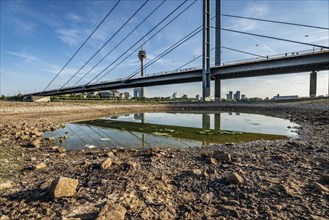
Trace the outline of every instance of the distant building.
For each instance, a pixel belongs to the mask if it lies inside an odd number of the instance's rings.
[[[174,92],[172,96],[173,99],[179,98],[179,93],[178,92]]]
[[[231,91],[230,90],[228,94],[226,94],[227,98],[227,100],[232,100],[233,98],[233,92]]]
[[[241,98],[240,91],[236,91],[236,93],[234,95],[234,99],[237,100],[241,100]]]
[[[273,98],[273,100],[282,100],[297,99],[298,97],[298,95],[284,96],[280,96],[278,93],[276,97],[275,95]]]
[[[243,93],[241,96],[241,100],[245,100],[246,98],[246,97]]]
[[[180,98],[184,99],[188,99],[188,96],[185,94]]]
[[[110,92],[104,91],[100,92],[99,93],[100,98],[110,98],[111,97]]]
[[[141,98],[142,92],[141,88],[134,88],[133,92],[134,96],[132,97],[137,98]]]

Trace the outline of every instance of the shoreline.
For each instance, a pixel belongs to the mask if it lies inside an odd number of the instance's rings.
[[[269,218],[290,219],[294,218],[315,219],[325,219],[329,217],[329,124],[328,101],[313,102],[247,105],[225,103],[221,104],[202,104],[146,105],[108,105],[108,103],[93,105],[89,103],[19,103],[1,102],[0,127],[1,132],[0,151],[2,161],[0,183],[11,181],[11,186],[0,192],[0,214],[11,219],[31,218],[58,219],[72,218],[85,219],[95,219],[108,203],[114,203],[113,207],[119,206],[125,219],[208,219],[219,218],[246,219]],[[202,110],[207,111],[214,108],[220,110],[234,109],[246,113],[258,113],[288,119],[300,125],[299,137],[295,139],[267,141],[261,140],[240,144],[225,144],[183,149],[162,149],[158,148],[144,149],[111,149],[67,151],[60,148],[55,148],[51,140],[41,140],[39,148],[31,147],[31,139],[40,139],[38,132],[57,128],[62,123],[70,122],[78,118],[82,120],[97,118],[107,115],[140,111],[175,111]],[[57,199],[52,198],[49,192],[49,185],[58,175],[78,180],[77,192],[73,196]],[[101,165],[107,158],[111,161],[110,167],[102,170]],[[31,138],[22,139],[26,132]],[[46,164],[41,169],[37,168],[41,163]],[[15,170],[12,174],[7,172]]]

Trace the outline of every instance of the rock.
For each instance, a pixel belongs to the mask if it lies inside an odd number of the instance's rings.
[[[198,169],[192,169],[194,170],[189,170],[184,173],[188,176],[194,177],[192,178],[197,178],[202,176],[202,170]]]
[[[57,150],[58,153],[62,153],[66,152],[65,148],[61,147],[60,146]]]
[[[321,181],[325,183],[329,184],[329,175],[324,175],[321,177]]]
[[[137,163],[132,161],[130,161],[126,163],[127,166],[131,168],[136,168],[137,167]]]
[[[214,165],[216,165],[217,164],[217,160],[215,158],[211,157],[208,158],[208,163]]]
[[[0,220],[10,220],[10,218],[6,215],[2,215],[0,218]]]
[[[100,168],[104,170],[105,169],[109,169],[112,164],[112,160],[109,158],[106,159],[102,162],[100,164]]]
[[[50,180],[47,180],[41,184],[40,184],[39,188],[42,190],[44,190],[48,189],[51,185],[53,181],[53,179],[48,179]]]
[[[315,181],[313,181],[310,185],[311,188],[316,191],[323,193],[329,193],[329,189],[321,184]]]
[[[105,154],[105,156],[113,158],[116,157],[112,151],[108,152]]]
[[[310,219],[313,220],[327,220],[329,219],[322,217],[313,215],[312,214]]]
[[[78,180],[65,177],[58,177],[54,179],[50,187],[50,194],[53,199],[57,199],[58,198],[74,196],[76,192],[76,189],[78,184]]]
[[[126,208],[119,204],[108,201],[103,207],[100,212],[96,220],[124,220],[124,219],[126,212]]]
[[[32,157],[31,156],[30,161],[36,161],[38,159],[36,157]]]
[[[34,166],[35,169],[43,169],[47,167],[47,165],[46,164],[42,162],[43,163],[40,163]]]
[[[217,161],[222,162],[231,162],[231,156],[230,154],[223,151],[215,151],[213,154],[213,156]]]
[[[29,144],[31,145],[29,146],[36,148],[40,148],[41,146],[41,142],[38,138],[37,140],[35,140]]]
[[[63,217],[60,219],[65,220],[82,220],[79,218],[71,218]]]
[[[225,179],[228,184],[241,184],[245,181],[243,179],[238,173],[234,172],[235,173],[231,173],[226,176]]]
[[[3,191],[4,190],[13,188],[13,183],[9,181],[8,182],[2,183],[0,183],[0,191]]]

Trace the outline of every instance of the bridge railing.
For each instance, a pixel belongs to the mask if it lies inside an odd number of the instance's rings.
[[[298,51],[294,52],[290,52],[272,55],[267,55],[266,58],[258,58],[254,59],[254,58],[239,60],[224,62],[222,65],[224,66],[249,63],[255,62],[259,62],[267,60],[273,60],[278,59],[295,57],[300,56],[315,54],[321,53],[328,52],[329,50],[322,48],[313,48],[313,49]]]

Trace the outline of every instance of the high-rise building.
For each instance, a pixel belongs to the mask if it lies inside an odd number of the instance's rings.
[[[236,93],[234,95],[234,99],[239,100],[241,100],[241,95],[240,91],[236,91]]]

